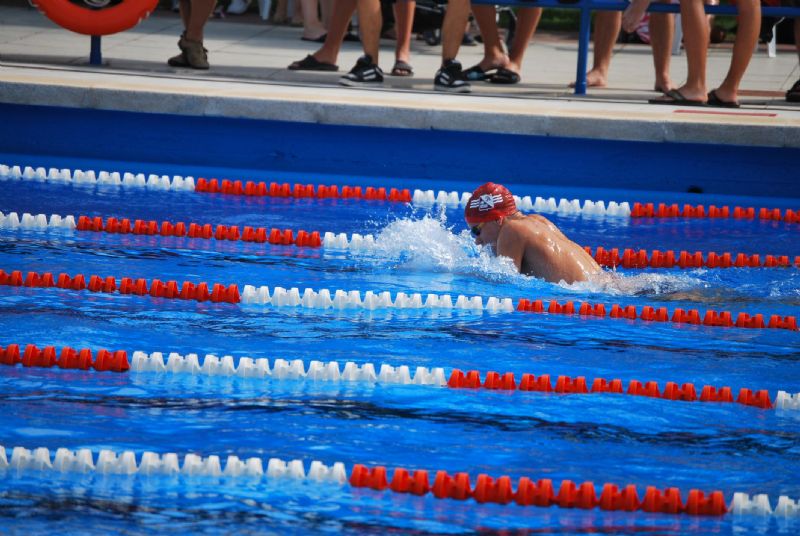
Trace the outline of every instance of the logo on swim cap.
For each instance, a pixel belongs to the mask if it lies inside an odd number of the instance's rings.
[[[476,208],[480,211],[485,211],[490,210],[494,208],[496,204],[502,203],[503,199],[502,195],[497,194],[493,195],[485,194],[476,199],[471,200],[469,204],[469,208]]]
[[[474,191],[466,205],[464,215],[467,222],[471,225],[484,222],[493,221],[512,214],[517,211],[513,196],[509,190],[501,185],[489,182],[483,185]]]

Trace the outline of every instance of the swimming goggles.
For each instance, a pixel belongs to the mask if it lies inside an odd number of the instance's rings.
[[[480,236],[482,227],[484,226],[486,222],[484,222],[472,227],[471,228],[471,234],[476,237]]]

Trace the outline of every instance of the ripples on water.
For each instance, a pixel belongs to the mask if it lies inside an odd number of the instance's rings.
[[[167,452],[314,459],[469,472],[522,476],[666,486],[800,496],[795,474],[800,474],[799,417],[732,405],[694,404],[609,395],[575,396],[293,382],[262,382],[222,378],[84,374],[69,370],[0,369],[1,444]],[[797,334],[663,325],[542,315],[477,315],[450,311],[326,311],[170,301],[151,298],[41,290],[0,288],[0,345],[10,342],[204,353],[288,359],[310,359],[436,366],[542,374],[703,383],[775,390],[800,386]],[[455,211],[427,212],[405,208],[391,209],[396,219],[386,220],[386,207],[362,209],[357,203],[322,208],[211,198],[183,198],[177,215],[153,203],[157,195],[124,195],[127,210],[138,217],[187,219],[201,207],[209,221],[243,225],[269,225],[376,234],[376,248],[369,252],[313,250],[170,238],[1,231],[1,268],[277,286],[402,291],[644,304],[792,313],[800,301],[798,270],[753,270],[619,271],[604,281],[558,286],[518,274],[510,262],[476,246]],[[797,525],[740,521],[483,505],[293,483],[82,476],[6,476],[0,478],[0,518],[19,532],[51,534],[55,522],[63,532],[123,533],[175,531],[216,534],[232,532],[457,533],[616,533],[796,533]],[[701,223],[676,235],[665,226],[553,218],[577,242],[615,247],[661,247],[652,240],[696,240],[697,249],[707,249]],[[67,195],[30,200],[42,212],[65,212],[77,206],[107,216],[120,198]],[[738,241],[755,235],[740,225],[732,230]],[[618,242],[602,244],[608,233]]]

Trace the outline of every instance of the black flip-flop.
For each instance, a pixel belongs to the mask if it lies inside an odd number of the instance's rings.
[[[662,97],[647,100],[649,104],[683,106],[695,106],[702,107],[707,106],[706,102],[697,100],[688,99],[681,94],[679,90],[674,89],[665,93],[666,98]]]
[[[391,76],[405,77],[409,77],[413,76],[414,72],[412,66],[408,63],[404,61],[397,59],[391,71]]]
[[[294,62],[287,67],[290,70],[323,71],[334,72],[339,70],[338,66],[334,64],[319,61],[314,56],[309,54],[304,59]]]
[[[521,78],[519,74],[509,69],[503,68],[505,67],[501,67],[489,78],[489,82],[495,84],[502,84],[507,85],[516,84],[520,82]]]
[[[791,102],[800,102],[800,79],[786,92],[786,101]]]
[[[708,100],[707,102],[708,106],[724,108],[740,108],[740,103],[736,101],[724,101],[717,95],[716,90],[713,90],[707,94]]]
[[[486,80],[490,77],[493,72],[497,71],[497,68],[493,67],[485,70],[481,67],[479,63],[473,66],[463,71],[462,70],[462,75],[465,80],[470,81],[481,81]]]
[[[310,42],[323,43],[324,43],[327,36],[327,34],[323,34],[317,38],[313,38],[301,37],[301,40]]]

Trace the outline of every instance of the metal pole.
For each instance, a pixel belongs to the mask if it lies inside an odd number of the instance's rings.
[[[578,42],[578,56],[574,95],[586,95],[586,79],[588,52],[590,38],[591,4],[591,0],[585,0],[580,3],[580,22]]]
[[[102,65],[101,40],[101,36],[91,36],[90,61],[89,63],[92,65]]]

